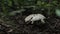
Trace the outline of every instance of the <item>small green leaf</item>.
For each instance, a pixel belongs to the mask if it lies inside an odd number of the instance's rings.
[[[60,9],[56,9],[55,14],[56,12],[56,15],[60,17]]]

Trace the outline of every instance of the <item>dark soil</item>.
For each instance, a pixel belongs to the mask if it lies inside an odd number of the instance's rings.
[[[18,16],[10,16],[8,17],[6,16],[5,18],[8,18],[8,19],[4,20],[4,22],[2,22],[0,20],[1,24],[0,24],[0,34],[60,34],[60,19],[58,17],[52,15],[52,16],[48,16],[47,19],[45,19],[45,21],[46,23],[44,24],[39,21],[34,22],[34,24],[32,24],[30,23],[28,24],[24,22],[24,19],[26,16],[20,16],[19,14]],[[11,21],[11,22],[6,24],[6,23],[3,23],[6,22],[6,20],[8,21],[8,22]],[[10,24],[12,22],[13,23],[13,25],[12,24]],[[10,31],[11,29],[12,31]],[[9,19],[9,20],[8,20]],[[13,22],[12,21],[13,21]],[[10,26],[9,25],[10,25]],[[10,31],[10,32],[9,31]]]

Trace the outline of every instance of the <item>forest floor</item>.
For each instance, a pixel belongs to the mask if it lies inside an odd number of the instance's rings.
[[[0,22],[0,34],[60,34],[60,18],[56,17],[52,15],[53,16],[48,16],[47,20],[46,18],[45,21],[46,23],[43,24],[39,21],[34,22],[34,24],[28,23],[30,24],[26,24],[24,21],[24,18],[27,16],[23,16],[17,15],[19,16],[12,16],[8,17],[8,16],[1,18],[0,19],[1,19]]]

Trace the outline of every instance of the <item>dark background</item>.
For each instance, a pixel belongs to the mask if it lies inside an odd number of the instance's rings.
[[[60,0],[0,0],[0,34],[60,34],[60,17],[55,14],[56,9],[60,9]],[[24,20],[26,16],[27,17],[28,15],[30,15],[30,14],[36,14],[39,13],[45,16],[46,18],[45,21],[47,23],[43,24],[42,22],[39,21],[34,22],[34,24],[31,24],[31,23],[27,24]],[[11,30],[11,31],[10,30]],[[10,31],[10,32],[9,32]]]

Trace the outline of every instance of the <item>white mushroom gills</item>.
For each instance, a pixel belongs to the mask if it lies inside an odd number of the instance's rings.
[[[44,19],[46,18],[44,15],[40,14],[32,14],[30,15],[25,18],[25,22],[29,22],[32,21],[31,24],[35,23],[34,22],[34,21],[41,20],[42,23],[45,23]]]

